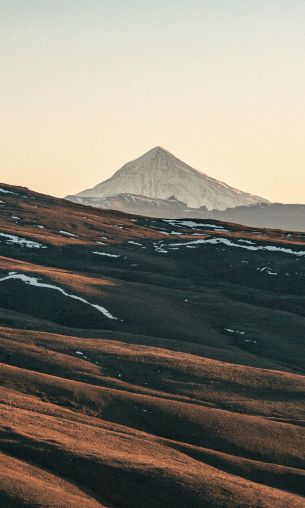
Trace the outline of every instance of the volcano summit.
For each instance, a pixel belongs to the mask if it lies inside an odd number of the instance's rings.
[[[244,205],[251,205],[259,203],[267,203],[266,199],[236,189],[208,176],[185,163],[166,150],[158,146],[152,149],[137,159],[127,163],[110,178],[92,188],[81,192],[75,196],[68,196],[68,199],[84,204],[93,204],[98,207],[104,205],[105,198],[125,195],[145,196],[146,198],[167,200],[174,197],[179,201],[185,203],[187,207],[192,208],[205,207],[209,210],[222,210]]]

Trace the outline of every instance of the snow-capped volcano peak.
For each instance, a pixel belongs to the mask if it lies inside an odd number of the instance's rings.
[[[156,146],[138,158],[127,163],[110,178],[91,189],[86,190],[78,194],[78,198],[100,198],[111,197],[126,193],[160,199],[167,199],[174,196],[177,200],[186,203],[188,207],[197,208],[205,206],[209,209],[217,209],[221,210],[233,207],[263,202],[267,200],[238,190],[214,179],[188,165],[160,146]]]

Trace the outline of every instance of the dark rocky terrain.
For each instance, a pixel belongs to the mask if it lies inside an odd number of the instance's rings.
[[[305,233],[265,229],[207,220],[161,220],[92,208],[2,184],[0,188],[0,465],[0,505],[6,507],[109,507],[114,508],[191,507],[305,507],[305,495]]]

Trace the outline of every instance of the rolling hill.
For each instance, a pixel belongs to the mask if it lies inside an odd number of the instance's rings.
[[[0,505],[7,507],[109,507],[114,508],[257,507],[302,508],[305,502],[305,338],[305,233],[254,228],[215,220],[150,218],[94,208],[32,192],[24,188],[0,184],[0,492]]]

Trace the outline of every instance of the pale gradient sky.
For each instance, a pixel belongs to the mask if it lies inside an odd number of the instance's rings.
[[[240,189],[264,196],[275,201],[305,203],[305,0],[0,0],[0,181],[25,186],[45,193],[62,196],[93,186],[108,177],[125,162],[138,156],[156,145],[161,145],[197,169]]]

